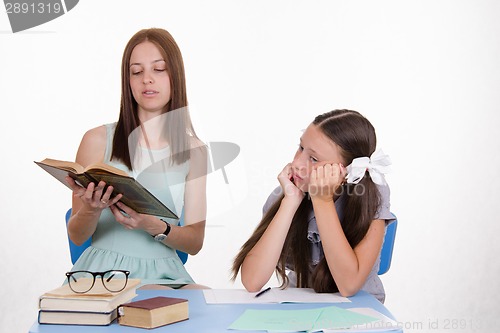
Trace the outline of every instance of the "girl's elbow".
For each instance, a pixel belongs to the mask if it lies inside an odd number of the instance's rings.
[[[338,287],[340,295],[344,297],[349,297],[353,296],[359,292],[360,288],[356,286],[340,286]]]
[[[354,296],[357,292],[350,291],[340,290],[339,290],[340,295],[343,297],[350,297]]]
[[[263,286],[263,284],[258,281],[255,277],[255,274],[247,274],[249,273],[244,271],[246,270],[242,267],[241,272],[241,281],[243,285],[248,292],[255,292],[260,291]]]
[[[257,292],[261,290],[262,286],[256,283],[250,279],[251,280],[245,279],[244,279],[242,275],[242,283],[245,288],[248,292]]]

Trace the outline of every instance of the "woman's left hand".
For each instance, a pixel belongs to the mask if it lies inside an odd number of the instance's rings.
[[[126,228],[132,230],[136,229],[140,229],[144,230],[153,234],[155,233],[155,228],[157,225],[154,217],[152,216],[138,213],[131,208],[121,202],[117,202],[117,203],[109,207],[113,214],[117,222],[121,224]]]
[[[309,192],[308,192],[312,199],[320,199],[326,201],[333,201],[335,194],[340,194],[338,190],[344,181],[347,173],[346,169],[342,164],[336,163],[323,162],[315,165],[310,175]]]

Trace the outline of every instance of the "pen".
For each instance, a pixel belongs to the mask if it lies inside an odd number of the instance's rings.
[[[269,287],[259,292],[255,295],[255,299],[256,298],[262,295],[268,291],[271,290],[271,287]]]

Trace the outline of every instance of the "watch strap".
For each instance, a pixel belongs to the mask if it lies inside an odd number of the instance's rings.
[[[158,236],[165,236],[160,238],[165,239],[167,237],[171,230],[171,224],[166,221],[162,219],[159,219],[164,222],[165,222],[166,226],[166,230],[162,233],[155,235],[151,235],[156,241]]]
[[[169,223],[166,221],[162,219],[161,220],[166,223],[166,230],[162,233],[166,236],[168,236],[171,230],[171,226],[170,223]]]

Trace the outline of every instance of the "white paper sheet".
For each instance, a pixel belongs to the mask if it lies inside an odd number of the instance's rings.
[[[243,289],[204,289],[203,291],[206,303],[209,304],[251,304],[274,303],[332,303],[351,302],[348,298],[344,297],[337,293],[316,293],[313,289],[307,288],[290,288],[283,290],[275,287],[258,297],[254,296],[258,293],[251,293]]]

